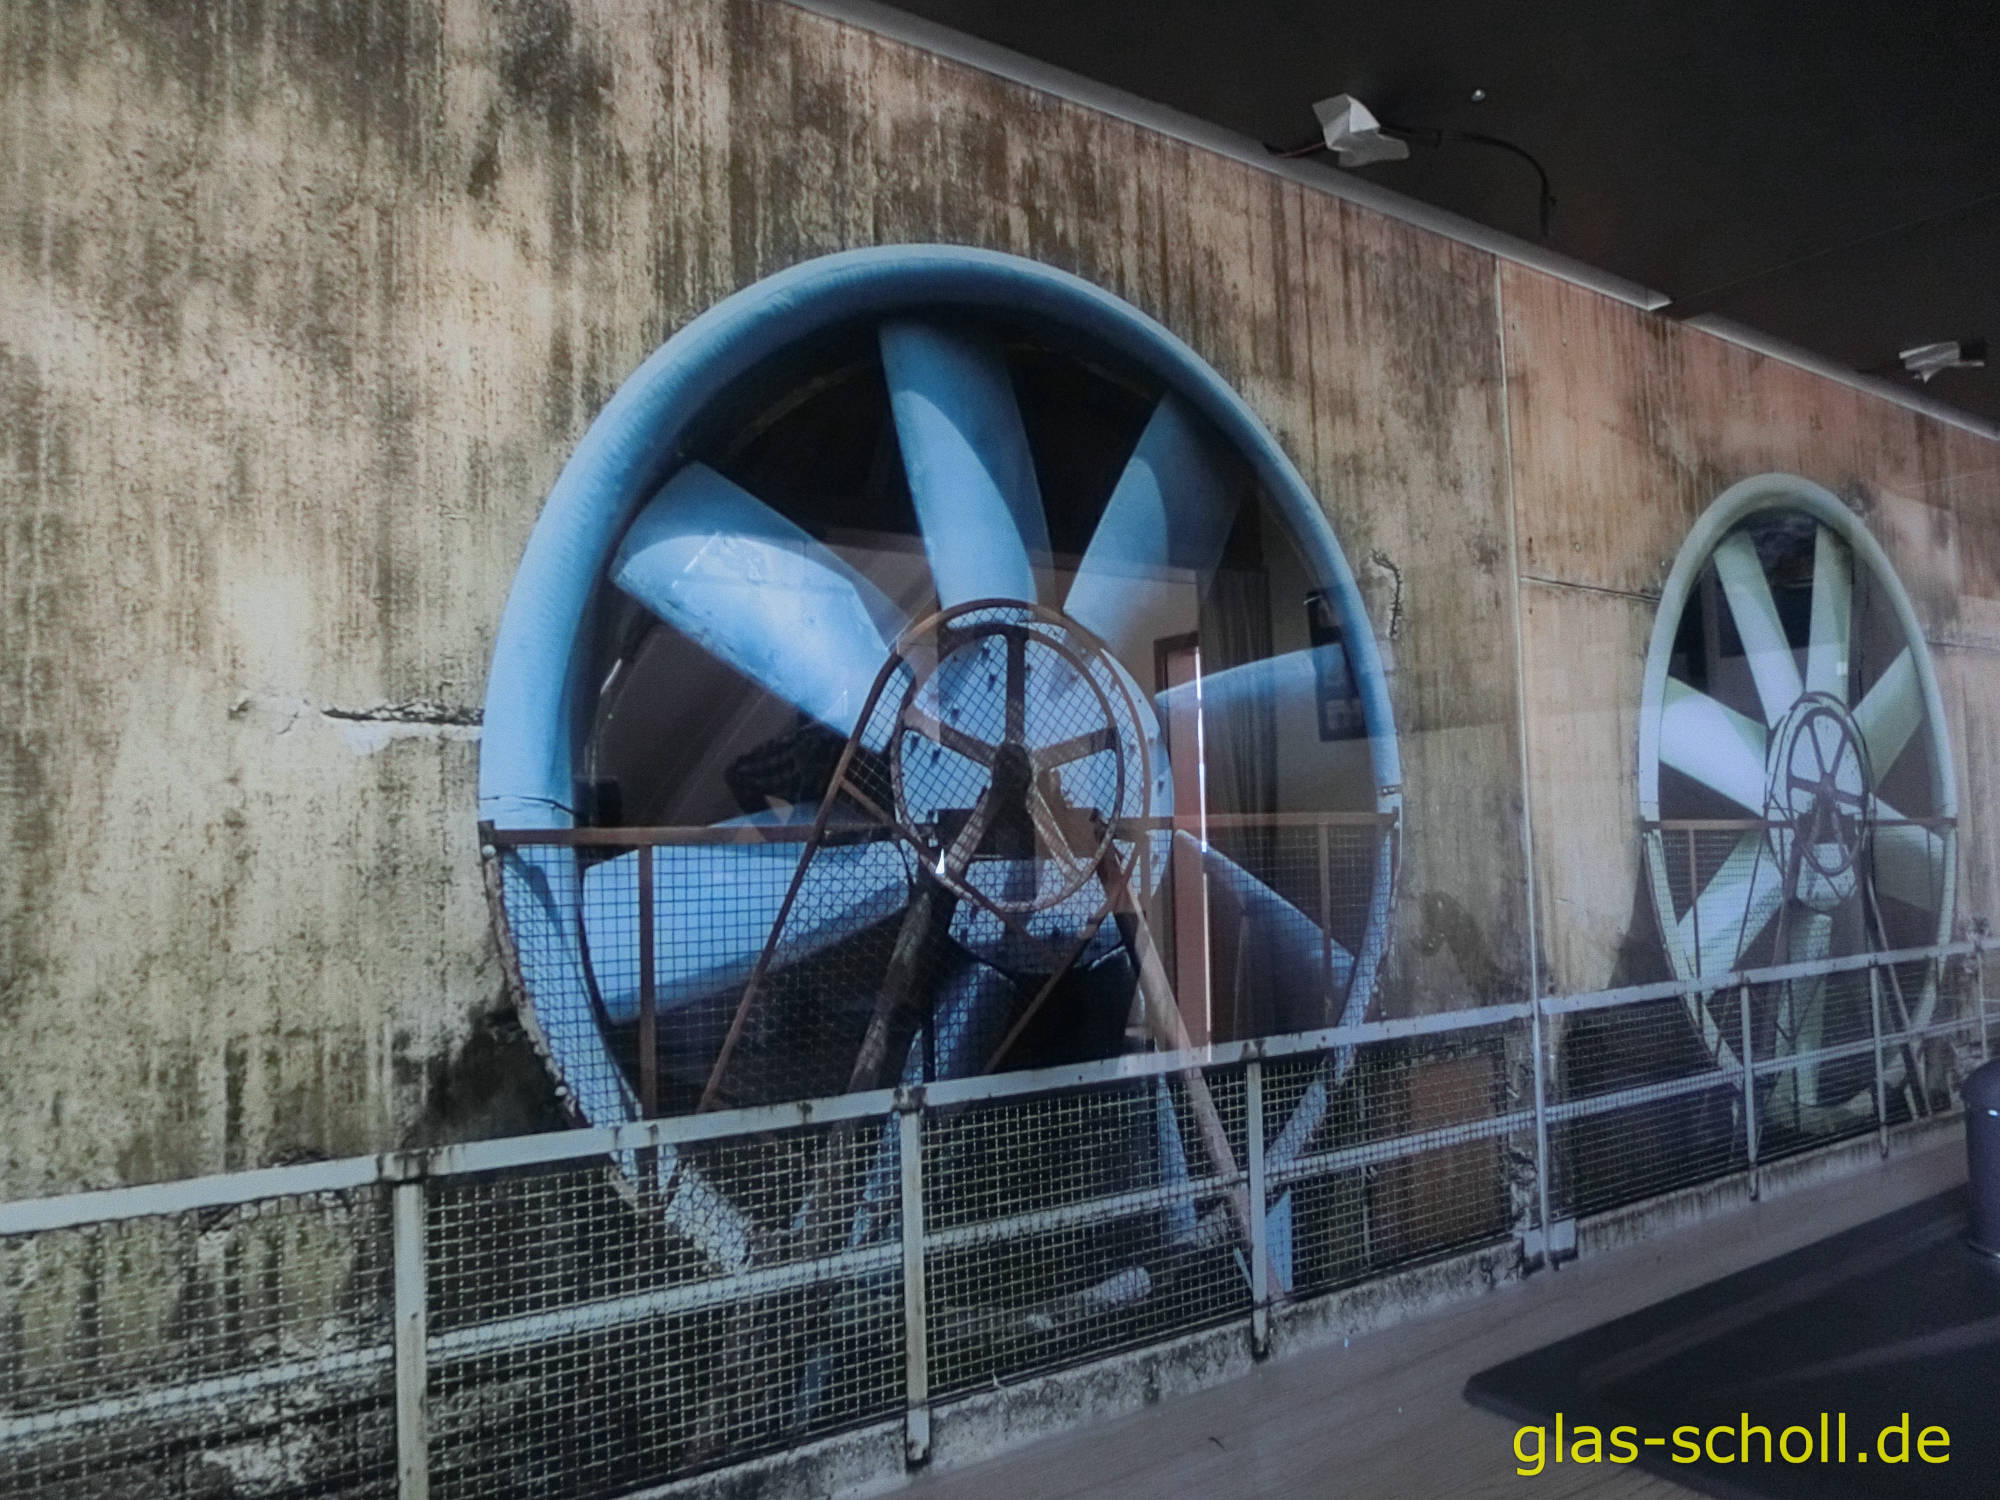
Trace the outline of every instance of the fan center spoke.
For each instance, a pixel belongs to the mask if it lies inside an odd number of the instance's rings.
[[[948,723],[916,704],[908,704],[903,711],[902,718],[905,725],[924,737],[989,769],[993,767],[999,748]]]
[[[1803,695],[1774,727],[1767,750],[1766,817],[1772,854],[1779,870],[1790,871],[1791,895],[1815,911],[1831,912],[1853,895],[1858,879],[1857,869],[1872,825],[1863,736],[1851,713],[1835,695],[1815,692]]]

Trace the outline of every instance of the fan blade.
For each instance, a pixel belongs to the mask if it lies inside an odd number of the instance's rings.
[[[903,1071],[904,1084],[969,1076],[981,1070],[1006,1033],[1020,998],[1014,983],[998,970],[970,961],[944,982],[935,994],[929,1026],[917,1033]],[[927,1041],[926,1029],[935,1035],[935,1042]]]
[[[1910,741],[1923,718],[1923,702],[1914,657],[1906,646],[1884,671],[1855,707],[1853,716],[1867,746],[1874,785],[1879,786]]]
[[[1266,1223],[1267,1255],[1279,1284],[1273,1290],[1280,1294],[1289,1295],[1294,1286],[1294,1267],[1293,1194],[1288,1188],[1268,1211]]]
[[[1817,975],[1786,982],[1779,1017],[1780,1045],[1792,1054],[1813,1052],[1823,1045],[1827,976]],[[1823,962],[1830,952],[1834,915],[1809,909],[1798,910],[1788,919],[1787,963]],[[1808,1108],[1820,1104],[1820,1068],[1813,1063],[1798,1068],[1795,1086],[1800,1103]]]
[[[1816,534],[1809,641],[1805,679],[1806,691],[1829,694],[1844,704],[1848,697],[1849,657],[1852,599],[1852,561],[1847,546],[1823,526]]]
[[[1741,835],[1688,913],[1679,918],[1676,932],[1682,953],[1691,956],[1698,977],[1736,970],[1741,956],[1769,924],[1783,900],[1783,879],[1760,830]]]
[[[1279,744],[1319,740],[1319,706],[1322,701],[1352,698],[1354,691],[1344,648],[1336,643],[1286,653],[1229,668],[1157,693],[1154,702],[1159,722],[1169,725],[1199,707],[1214,743],[1223,724],[1232,719],[1268,714]]]
[[[1829,955],[1833,924],[1833,914],[1808,909],[1797,912],[1795,918],[1788,918],[1787,963],[1803,963],[1824,961]]]
[[[1205,877],[1236,903],[1245,926],[1243,936],[1270,974],[1289,976],[1323,975],[1329,989],[1319,1015],[1280,1017],[1280,1030],[1302,1030],[1314,1025],[1357,1023],[1366,997],[1349,990],[1355,965],[1351,953],[1288,901],[1225,856],[1183,831],[1174,837],[1200,852]],[[1303,1094],[1266,1157],[1270,1170],[1283,1170],[1303,1151],[1323,1119],[1330,1094],[1324,1067]],[[1288,1190],[1266,1211],[1267,1251],[1282,1292],[1290,1292],[1293,1279],[1292,1198]],[[1163,1158],[1163,1172],[1177,1168],[1180,1175],[1165,1184],[1176,1187],[1187,1181],[1185,1154]],[[1332,1015],[1334,997],[1347,995],[1345,1014]],[[1344,1077],[1351,1049],[1343,1049],[1337,1075]]]
[[[1159,402],[1117,483],[1072,582],[1064,608],[1067,615],[1102,638],[1120,660],[1150,667],[1154,640],[1188,626],[1155,617],[1172,611],[1175,601],[1169,593],[1174,573],[1192,574],[1197,583],[1213,570],[1237,511],[1225,474],[1215,461],[1212,443],[1197,425],[1195,413],[1171,393]]]
[[[948,609],[974,600],[1002,598],[1034,603],[1037,597],[1034,567],[1048,559],[1049,543],[1038,480],[1009,375],[998,350],[972,335],[918,322],[889,322],[880,329],[880,348],[905,469],[941,606]]]
[[[557,1059],[591,1056],[602,1044],[590,1003],[575,915],[576,850],[561,845],[525,845],[507,849],[501,862],[503,893],[509,931],[514,943],[525,989],[533,998],[536,1019]],[[587,1120],[613,1123],[637,1114],[637,1101],[616,1069],[599,1067],[564,1067],[564,1080]]]
[[[1176,832],[1176,839],[1199,851],[1204,875],[1211,885],[1235,903],[1250,932],[1248,937],[1260,967],[1274,976],[1295,980],[1310,976],[1323,977],[1333,992],[1325,997],[1329,1007],[1334,995],[1346,992],[1353,969],[1353,955],[1290,902],[1227,857],[1186,832]],[[1335,1018],[1329,1013],[1287,1030],[1331,1024]]]
[[[1670,676],[1667,681],[1660,733],[1660,760],[1759,816],[1763,813],[1767,732],[1763,725]]]
[[[1927,910],[1935,910],[1941,902],[1944,884],[1946,843],[1941,833],[1923,825],[1906,822],[1892,807],[1877,802],[1873,842],[1873,881],[1876,894]]]
[[[1166,1079],[1162,1077],[1155,1080],[1155,1129],[1160,1185],[1169,1193],[1178,1194],[1186,1190],[1190,1180],[1189,1166],[1176,1108]],[[1163,1209],[1167,1242],[1178,1247],[1193,1239],[1198,1224],[1194,1198],[1176,1196]]]
[[[632,523],[613,560],[611,578],[615,585],[723,661],[841,734],[850,733],[889,649],[881,626],[897,627],[898,610],[874,585],[802,530],[706,465],[692,463],[675,475]]]
[[[790,842],[655,846],[655,999],[663,1014],[724,987],[746,983],[778,918],[803,846]],[[780,938],[787,963],[805,959],[895,913],[908,901],[908,873],[897,843],[826,844],[814,852]],[[629,853],[592,866],[583,877],[583,926],[600,995],[611,1021],[625,1024],[638,1016],[638,854]]]
[[[1775,726],[1803,693],[1801,678],[1753,541],[1740,531],[1729,536],[1715,548],[1712,557],[1748,660],[1767,726]]]
[[[1019,998],[1013,983],[997,970],[969,961],[943,981],[934,994],[931,1022],[913,1037],[901,1074],[902,1084],[915,1086],[926,1081],[968,1076],[977,1073],[1004,1036]],[[897,1186],[900,1167],[899,1119],[892,1114],[884,1123],[850,1231],[850,1248],[860,1248],[895,1221]],[[935,1033],[935,1044],[927,1041],[927,1030]]]
[[[1165,1242],[1170,1249],[1185,1251],[1198,1248],[1202,1225],[1190,1189],[1191,1173],[1179,1121],[1179,1113],[1166,1078],[1156,1079],[1155,1124],[1159,1188],[1170,1198],[1162,1211]],[[1293,1283],[1293,1224],[1291,1192],[1288,1188],[1266,1212],[1266,1252],[1279,1284],[1273,1290],[1288,1295]]]

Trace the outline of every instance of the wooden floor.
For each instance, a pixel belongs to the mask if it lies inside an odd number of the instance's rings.
[[[1684,1497],[1688,1490],[1633,1470],[1549,1468],[1531,1481],[1514,1473],[1510,1424],[1463,1401],[1463,1383],[1477,1370],[1850,1227],[1965,1180],[1963,1148],[1952,1143],[1835,1181],[1720,1215],[1706,1223],[1570,1264],[1414,1322],[1264,1364],[1246,1378],[959,1470],[925,1474],[910,1487],[919,1500],[1056,1500],[1060,1497],[1397,1496],[1443,1497],[1536,1496]]]

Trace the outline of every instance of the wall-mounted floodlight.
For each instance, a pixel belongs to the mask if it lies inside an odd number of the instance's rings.
[[[1342,94],[1315,103],[1313,109],[1321,125],[1325,147],[1334,153],[1341,168],[1355,168],[1380,162],[1406,159],[1410,155],[1407,143],[1384,134],[1380,123],[1366,106],[1351,96]]]
[[[1350,169],[1409,158],[1411,141],[1436,148],[1449,142],[1474,144],[1501,149],[1522,159],[1536,172],[1539,186],[1538,219],[1542,239],[1550,236],[1556,202],[1547,172],[1536,157],[1514,142],[1484,133],[1382,122],[1354,96],[1343,94],[1316,102],[1312,107],[1321,127],[1321,136],[1309,142],[1287,146],[1267,143],[1266,148],[1275,156],[1290,159],[1331,152],[1341,168]]]
[[[1899,360],[1904,371],[1926,383],[1942,369],[1983,368],[1986,363],[1987,348],[1986,339],[1975,339],[1942,341],[1913,347],[1899,352]]]

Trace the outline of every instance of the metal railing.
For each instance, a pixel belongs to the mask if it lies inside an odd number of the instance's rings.
[[[1564,1222],[1836,1141],[1955,1109],[1957,1078],[1989,1049],[1981,942],[1782,967],[1539,1000],[1055,1068],[0,1205],[0,1495],[626,1495],[845,1429],[900,1421],[912,1464],[927,1456],[932,1411],[967,1395],[1207,1328],[1240,1325],[1260,1351],[1286,1305],[1466,1248],[1518,1242],[1525,1256],[1561,1245]],[[1865,1032],[1805,1048],[1772,1024],[1802,985]],[[1738,1042],[1726,1057],[1690,1043],[1695,1003]],[[1936,985],[1930,1020],[1903,1026],[1893,995]]]
[[[908,907],[928,876],[911,858],[937,828],[852,822],[822,830],[802,822],[481,830],[489,898],[512,989],[535,1017],[569,1092],[578,1099],[624,1096],[641,1117],[865,1089],[891,1080],[856,1064],[861,1038],[839,1007],[818,1003],[827,994],[871,997],[881,1026],[950,979],[934,954],[903,975],[903,1004],[892,1003],[891,944],[863,934]],[[1163,972],[1182,995],[1199,997],[1185,1016],[1201,1043],[1209,1034],[1246,1035],[1335,1018],[1358,971],[1365,990],[1379,963],[1397,852],[1397,816],[1373,811],[1121,817],[1114,828],[1130,850],[1132,891],[1157,895],[1164,876],[1197,846],[1223,856],[1316,926],[1311,976],[1291,984],[1318,1003],[1274,1025],[1268,976],[1257,972],[1257,924],[1228,898],[1204,899],[1192,913],[1156,911],[1157,899],[1132,901],[1154,928]],[[1025,1001],[1005,1041],[980,1071],[1022,1065],[1016,1047],[1092,934],[1121,920],[1109,888],[1101,899],[1064,903],[1064,921],[1036,940],[1021,912],[967,900],[1016,937],[1003,966],[1055,976]],[[765,1011],[785,1014],[785,1049],[764,1049],[747,1078],[731,1079],[731,1058],[742,1071],[742,1037]],[[825,879],[796,880],[817,856],[867,854],[854,870],[829,860]],[[700,958],[689,964],[661,963],[670,932]],[[725,1030],[709,1002],[728,991],[736,1003]],[[794,963],[812,974],[808,986],[788,985],[781,972]],[[702,1063],[702,1074],[675,1076],[664,1059]],[[723,846],[732,851],[724,881],[712,856]]]

